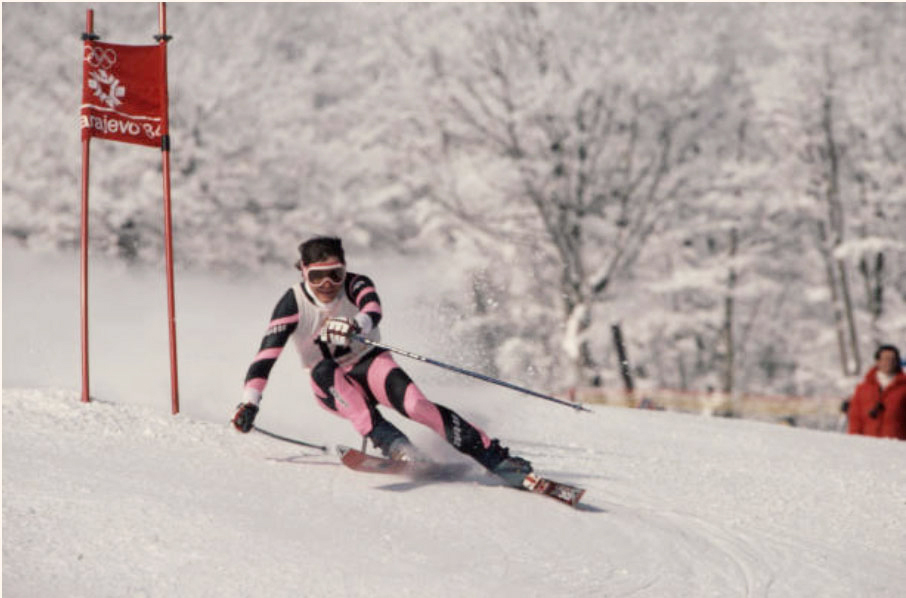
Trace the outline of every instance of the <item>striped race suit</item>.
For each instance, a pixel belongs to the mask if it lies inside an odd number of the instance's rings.
[[[361,326],[363,336],[375,341],[380,339],[378,327],[382,314],[380,301],[371,278],[348,271],[343,290],[331,304],[321,304],[302,281],[290,288],[277,303],[258,352],[249,368],[245,380],[244,401],[259,405],[272,368],[289,339],[293,338],[304,368],[309,371],[315,397],[324,408],[349,420],[360,435],[367,436],[383,418],[377,410],[378,404],[392,408],[406,417],[429,427],[460,451],[478,459],[492,442],[485,433],[446,407],[430,402],[387,351],[353,340],[349,347],[333,347],[319,340],[320,331],[328,318],[345,316],[353,319]]]

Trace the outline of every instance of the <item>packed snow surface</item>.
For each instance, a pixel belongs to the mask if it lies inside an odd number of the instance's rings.
[[[501,486],[476,467],[460,479],[424,482],[393,476],[356,473],[339,465],[333,446],[359,443],[350,425],[316,406],[291,348],[274,371],[258,421],[263,428],[332,447],[327,455],[256,434],[242,435],[229,426],[248,360],[253,356],[273,303],[292,280],[293,272],[264,272],[255,280],[218,279],[214,274],[177,273],[182,413],[171,416],[163,274],[102,263],[92,278],[92,404],[80,403],[77,258],[36,256],[6,246],[3,257],[3,594],[10,597],[235,596],[299,597],[626,596],[665,597],[690,596],[901,596],[906,579],[906,443],[744,421],[597,406],[586,414],[398,358],[431,398],[456,410],[532,462],[540,473],[588,488],[581,509]],[[386,341],[421,353],[441,352],[427,327],[406,325],[430,320],[431,301],[416,300],[409,270],[390,259],[365,263],[383,292]],[[462,458],[424,428],[389,415],[439,461]]]

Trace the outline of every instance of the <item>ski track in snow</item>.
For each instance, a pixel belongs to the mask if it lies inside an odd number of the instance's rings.
[[[769,424],[593,406],[589,415],[404,363],[431,398],[460,412],[533,462],[541,474],[588,488],[579,510],[552,500],[501,486],[475,466],[456,480],[421,480],[353,472],[340,465],[333,444],[358,445],[349,425],[316,406],[291,354],[271,385],[258,420],[264,428],[332,446],[328,454],[233,430],[227,422],[239,397],[243,371],[258,341],[272,292],[183,273],[181,374],[186,378],[183,415],[169,416],[166,352],[146,351],[141,361],[115,343],[119,316],[105,316],[103,301],[93,321],[103,341],[94,353],[100,399],[88,405],[78,402],[77,337],[65,338],[77,325],[78,309],[61,310],[56,302],[76,291],[68,260],[4,254],[3,525],[3,592],[10,596],[244,596],[381,597],[421,596],[800,597],[900,596],[906,579],[906,443],[787,428]],[[157,286],[132,273],[122,286],[120,273],[99,274],[103,296],[135,306]],[[437,460],[454,461],[462,458],[429,431],[390,415]],[[234,307],[247,303],[234,328],[224,331],[223,315],[212,314],[202,290],[229,298]],[[416,350],[425,339],[388,318],[387,339]],[[158,316],[131,321],[130,345],[139,345],[164,322]],[[394,284],[384,303],[392,313],[407,294]]]

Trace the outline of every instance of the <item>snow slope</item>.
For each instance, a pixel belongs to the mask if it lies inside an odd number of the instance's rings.
[[[593,406],[589,415],[405,361],[404,365],[432,398],[459,411],[532,461],[540,472],[588,487],[582,510],[499,486],[476,468],[461,480],[424,483],[347,471],[334,457],[260,436],[235,433],[227,422],[240,395],[241,380],[272,306],[293,273],[264,271],[257,280],[220,279],[209,273],[177,272],[177,303],[183,414],[170,416],[162,274],[100,263],[92,277],[93,404],[79,403],[77,258],[32,255],[5,244],[3,260],[3,593],[10,597],[231,596],[393,597],[404,596],[901,596],[906,576],[906,443],[742,421]],[[259,420],[263,428],[330,445],[357,442],[350,426],[315,405],[290,349],[275,371]],[[386,342],[442,357],[446,348],[431,345],[431,299],[415,294],[394,259],[366,263],[381,288],[388,319],[383,328]],[[412,437],[440,460],[460,457],[425,430],[404,421]]]

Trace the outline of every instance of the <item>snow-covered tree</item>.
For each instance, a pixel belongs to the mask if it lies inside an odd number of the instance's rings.
[[[643,249],[681,199],[699,192],[709,184],[703,157],[710,130],[720,118],[719,94],[712,85],[711,72],[700,76],[691,68],[672,73],[664,67],[635,71],[636,61],[615,53],[607,34],[626,23],[613,21],[627,11],[630,22],[637,16],[635,7],[594,7],[572,12],[556,6],[520,5],[487,16],[471,26],[469,52],[452,54],[438,47],[438,82],[431,97],[443,141],[443,155],[458,166],[451,171],[440,166],[442,183],[436,187],[432,198],[467,226],[526,249],[531,261],[543,264],[541,291],[544,303],[558,305],[560,335],[578,381],[590,382],[600,369],[588,344],[594,305],[603,300],[634,267]],[[650,50],[660,58],[666,58],[668,42]],[[612,67],[621,60],[632,60],[631,64]]]
[[[312,233],[340,233],[354,251],[385,250],[442,254],[456,293],[445,295],[441,316],[471,365],[561,388],[573,380],[619,383],[609,326],[620,322],[641,383],[741,391],[848,392],[858,352],[863,370],[876,342],[899,340],[906,330],[906,252],[903,242],[906,135],[902,46],[906,46],[906,9],[900,4],[313,4],[168,4],[174,232],[177,262],[221,268],[252,267],[263,262],[290,263],[297,241]],[[79,154],[80,40],[88,7],[96,10],[95,29],[106,42],[150,44],[157,27],[157,5],[4,3],[3,14],[3,235],[35,248],[71,249],[79,244]],[[92,144],[91,250],[137,260],[161,260],[163,228],[158,151],[101,141]]]

